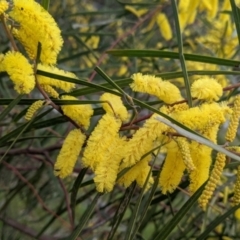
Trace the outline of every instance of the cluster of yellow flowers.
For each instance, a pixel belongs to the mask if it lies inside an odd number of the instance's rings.
[[[95,175],[94,179],[98,192],[107,192],[111,191],[116,183],[121,185],[127,187],[135,180],[140,187],[147,181],[146,190],[150,187],[154,180],[150,173],[151,169],[149,164],[153,158],[152,153],[157,145],[161,149],[160,154],[166,152],[166,156],[160,176],[159,181],[159,186],[164,194],[173,192],[180,183],[185,171],[189,174],[190,182],[189,191],[193,193],[209,178],[208,184],[199,200],[200,206],[205,209],[218,183],[225,164],[225,155],[221,153],[217,154],[213,169],[210,174],[210,169],[212,162],[212,149],[209,147],[192,140],[187,139],[183,136],[178,136],[175,130],[161,122],[157,118],[158,114],[153,114],[144,124],[141,128],[134,133],[130,139],[120,136],[119,132],[122,122],[127,120],[128,113],[119,97],[105,92],[99,99],[106,102],[102,104],[106,112],[97,125],[87,141],[82,157],[81,162],[83,166],[91,168]],[[232,109],[224,102],[220,103],[215,102],[221,97],[223,92],[221,86],[214,78],[204,77],[197,80],[192,84],[191,89],[192,95],[198,100],[203,101],[200,106],[189,108],[186,103],[173,104],[183,99],[179,90],[176,86],[157,77],[150,75],[142,75],[140,72],[132,75],[133,82],[129,86],[135,91],[151,94],[156,96],[165,103],[159,110],[164,113],[215,143],[217,135],[220,125],[230,118],[230,124],[226,136],[226,141],[232,141],[235,137],[237,129],[239,113],[237,111],[240,105],[238,95],[235,99],[234,105]],[[54,168],[59,171],[59,175],[63,176],[62,172],[72,173],[66,170],[66,168],[73,168],[73,164],[66,163],[59,169],[58,160]],[[62,155],[70,155],[72,150],[66,147],[66,152],[60,152],[59,159]],[[75,141],[73,138],[71,140],[67,138],[63,146]],[[117,178],[118,174],[123,170],[127,170],[123,175]],[[72,162],[76,162],[76,154]],[[234,199],[240,200],[235,194]]]
[[[225,157],[224,153],[218,153],[211,174],[210,169],[212,162],[212,149],[204,145],[180,135],[173,129],[157,119],[158,115],[154,114],[135,132],[128,138],[120,133],[121,125],[129,119],[129,114],[120,97],[109,93],[104,93],[100,98],[105,113],[100,120],[88,138],[80,129],[88,129],[93,111],[91,105],[67,105],[61,106],[62,112],[80,127],[70,131],[64,142],[54,167],[55,174],[63,179],[72,173],[79,156],[82,150],[81,165],[90,168],[94,173],[94,181],[98,192],[111,192],[117,183],[127,188],[134,180],[142,188],[147,180],[146,191],[154,181],[151,171],[150,163],[153,158],[152,154],[157,145],[160,149],[158,154],[165,154],[165,158],[159,179],[159,186],[164,194],[173,192],[178,186],[186,170],[190,180],[189,190],[192,195],[205,181],[209,180],[203,193],[199,200],[200,206],[205,209],[218,183],[225,164]],[[35,72],[35,63],[38,70],[49,72],[71,78],[77,78],[73,73],[56,68],[57,58],[63,43],[59,28],[50,14],[46,11],[36,2],[32,0],[13,0],[13,4],[8,15],[5,14],[9,6],[8,1],[2,0],[0,4],[0,15],[5,19],[10,18],[19,24],[13,27],[11,33],[25,49],[28,59],[16,49],[0,55],[0,71],[7,72],[15,87],[16,91],[20,94],[28,94],[34,89],[36,85],[52,97],[64,100],[77,100],[77,98],[67,95],[59,96],[58,89],[68,93],[76,86],[72,83],[62,81],[39,75]],[[184,101],[180,90],[173,84],[152,75],[144,75],[140,73],[136,73],[132,75],[133,82],[129,85],[133,91],[149,94],[156,97],[164,103],[159,110],[173,119],[215,143],[220,125],[230,119],[228,130],[225,137],[227,142],[232,142],[236,135],[240,113],[240,96],[235,97],[233,108],[230,108],[225,102],[217,103],[223,93],[223,89],[216,79],[208,77],[202,77],[193,82],[191,89],[192,97],[202,104],[190,108]],[[179,16],[181,29],[194,21],[197,11],[207,11],[208,18],[214,18],[217,13],[218,0],[214,0],[211,5],[206,1],[185,1],[181,0],[179,4]],[[164,14],[158,14],[156,21],[163,24],[166,31],[162,32],[166,40],[171,39],[170,27]],[[44,99],[36,102],[28,109],[25,119],[29,120],[33,117],[34,113],[44,105]],[[239,175],[235,188],[234,204],[240,203],[240,170]],[[39,60],[37,55],[39,42],[41,46]],[[229,5],[224,0],[223,9],[228,9]],[[224,17],[226,22],[231,20]]]

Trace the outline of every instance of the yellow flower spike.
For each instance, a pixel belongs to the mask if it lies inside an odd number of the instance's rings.
[[[104,164],[102,163],[106,160],[105,158],[105,154],[112,145],[114,140],[119,137],[118,132],[121,126],[121,120],[114,117],[113,115],[106,113],[100,120],[95,128],[91,134],[87,142],[87,145],[83,154],[82,163],[85,167],[90,167],[94,172],[99,163]]]
[[[59,154],[57,158],[57,160],[54,166],[54,171],[55,175],[61,177],[59,178],[64,178],[68,176],[72,173],[82,147],[86,138],[86,136],[78,129],[73,129],[75,130],[70,131],[65,140]]]
[[[159,182],[159,186],[162,190],[163,195],[164,194],[171,193],[176,189],[180,182],[182,178],[185,168],[186,168],[184,162],[182,158],[182,155],[178,146],[176,142],[172,140],[171,142],[166,145],[167,153],[162,170],[160,174]]]
[[[179,12],[187,12],[188,10],[189,5],[191,1],[189,0],[180,0],[178,6]]]
[[[14,37],[20,42],[26,51],[26,54],[27,52],[29,58],[33,60],[36,59],[37,53],[37,47],[38,41],[37,43],[36,36],[34,35],[30,35],[32,34],[28,32],[23,28],[18,29],[16,28],[12,28],[12,32]]]
[[[26,37],[29,36],[34,37],[35,44],[28,45],[28,48],[32,48],[31,50],[35,55],[36,51],[39,41],[41,43],[42,47],[41,55],[39,60],[43,63],[51,64],[55,64],[57,59],[58,54],[61,49],[63,42],[60,31],[55,21],[49,13],[38,3],[32,0],[13,0],[13,9],[9,14],[11,18],[12,18],[20,24],[20,28],[19,31],[23,31],[25,33],[21,33],[21,38],[19,38],[20,41],[23,40],[23,46],[27,46],[26,43]]]
[[[9,7],[9,3],[5,0],[1,0],[0,3],[0,15],[4,13],[8,8]]]
[[[116,134],[116,136],[112,138],[112,142],[110,146],[104,151],[102,156],[101,161],[99,161],[94,170],[95,175],[94,177],[94,181],[96,185],[96,188],[98,192],[111,192],[116,182],[118,172],[120,163],[122,159],[125,145],[126,144],[125,140],[120,138]],[[98,149],[96,149],[95,153],[98,158]]]
[[[230,121],[225,138],[227,141],[232,142],[234,139],[236,135],[238,126],[239,125],[240,107],[240,95],[239,95],[235,97],[234,101],[234,105],[232,110],[233,110],[232,114],[230,118]]]
[[[113,94],[108,93],[104,93],[100,98],[101,101],[105,101],[108,103],[102,103],[103,108],[106,112],[110,114],[115,115],[121,119],[123,121],[127,120],[128,118],[128,113],[126,107],[124,106],[122,101],[120,97]]]
[[[0,54],[0,72],[4,72],[5,71],[4,66],[2,63],[4,59],[4,54]]]
[[[209,171],[212,160],[211,155],[212,149],[204,145],[202,145],[196,142],[192,142],[190,146],[190,150],[193,161],[195,168],[195,170],[191,171],[189,177],[190,175],[190,184],[189,189],[192,194],[208,179],[209,175]]]
[[[54,88],[49,85],[40,85],[43,90],[48,93],[51,97],[55,98],[59,98],[59,94],[58,93]]]
[[[215,162],[214,167],[210,175],[210,177],[199,199],[198,200],[199,206],[205,211],[210,199],[211,199],[212,196],[215,189],[216,189],[217,185],[219,182],[223,169],[225,165],[226,157],[225,155],[221,153],[217,153],[217,154]]]
[[[163,37],[167,42],[168,40],[172,39],[172,30],[168,20],[165,14],[163,13],[159,13],[156,18],[156,22]]]
[[[149,10],[147,9],[137,9],[129,5],[125,5],[124,9],[125,7],[125,11],[126,10],[130,12],[134,15],[139,18],[143,15]]]
[[[146,180],[146,178],[150,169],[148,163],[151,159],[151,154],[150,154],[130,168],[118,181],[118,185],[119,184],[126,188],[130,186],[135,180],[137,180],[137,184],[142,188]],[[153,182],[153,180],[151,176],[147,185],[146,190],[150,187]],[[120,166],[120,170],[124,168]]]
[[[8,51],[2,60],[1,65],[1,70],[3,70],[7,72],[10,78],[14,84],[14,89],[20,94],[28,94],[34,89],[35,85],[35,81],[33,69],[32,67],[26,58],[19,52],[14,52]]]
[[[82,105],[62,105],[61,108],[64,114],[70,118],[78,124],[83,126],[87,129],[89,127],[90,123],[90,119],[93,114],[93,110],[91,105],[89,104],[84,104]],[[78,99],[72,96],[64,95],[60,97],[63,100],[78,100]]]
[[[193,165],[193,161],[191,157],[189,145],[188,141],[184,138],[179,137],[176,141],[177,141],[178,146],[182,155],[182,158],[187,170],[189,171],[187,172],[190,172],[194,170],[195,168],[194,163]]]
[[[138,130],[128,142],[126,149],[125,158],[124,156],[122,167],[123,168],[131,167],[139,161],[143,155],[150,151],[153,147],[154,140],[155,140],[162,135],[162,133],[168,129],[168,127],[156,119],[157,114],[153,114],[145,123],[143,127]]]
[[[39,101],[35,101],[28,109],[26,115],[25,113],[25,118],[28,122],[29,121],[31,120],[33,116],[36,112],[37,111],[42,107],[45,101],[43,100],[37,100]]]
[[[206,77],[204,77],[197,80],[192,84],[191,89],[192,97],[194,97],[201,100],[214,101],[214,100],[216,101],[221,97],[223,92],[222,87],[214,78]]]
[[[211,0],[211,10],[210,8],[208,12],[207,10],[207,17],[209,17],[211,19],[215,18],[217,14],[218,10],[219,0]],[[203,0],[205,1],[207,0]]]
[[[230,108],[227,105],[223,104],[219,104],[214,102],[212,103],[206,103],[202,105],[199,107],[195,107],[181,111],[171,113],[171,117],[175,119],[190,128],[194,130],[206,131],[210,128],[216,124],[219,126],[219,124],[223,123],[227,120],[226,119],[231,112]]]
[[[176,86],[171,83],[167,81],[162,81],[162,79],[161,78],[150,75],[143,75],[140,73],[136,73],[132,75],[133,83],[129,86],[135,91],[151,94],[154,95],[160,99],[161,100],[168,104],[171,104],[175,102],[179,101],[183,99],[181,95],[180,91]]]
[[[237,177],[234,188],[234,195],[232,199],[233,206],[234,205],[238,205],[240,202],[240,166],[238,166],[237,170],[237,174],[236,178]]]
[[[234,215],[237,220],[240,221],[240,208],[239,208],[235,211]]]
[[[194,1],[190,1],[189,4],[188,9],[189,15],[188,22],[186,23],[190,24],[194,23],[197,13],[197,9],[201,1],[202,0],[196,0]]]
[[[40,85],[48,85],[53,86],[60,89],[64,90],[66,92],[70,92],[74,87],[75,89],[75,84],[73,83],[68,82],[50,78],[51,77],[46,77],[41,75],[37,75],[37,78]],[[38,64],[37,69],[40,70],[54,74],[60,75],[66,77],[73,78],[77,79],[76,75],[70,72],[64,71],[53,66]]]

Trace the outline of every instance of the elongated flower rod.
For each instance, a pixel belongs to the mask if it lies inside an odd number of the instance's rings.
[[[234,139],[236,135],[238,126],[239,126],[240,108],[240,97],[239,95],[235,97],[234,101],[234,105],[232,114],[230,119],[230,123],[225,137],[227,141],[232,142]]]
[[[90,119],[93,114],[93,110],[91,105],[89,104],[84,104],[82,105],[62,105],[61,107],[63,111],[64,114],[81,126],[82,126],[86,129],[89,127],[90,123]],[[72,96],[64,95],[60,98],[63,100],[78,100],[78,99]]]
[[[54,171],[55,175],[61,177],[59,178],[64,178],[68,176],[72,173],[73,169],[86,137],[79,129],[75,129],[71,131],[70,131],[65,140],[59,154],[57,158],[57,160],[54,166]]]
[[[25,118],[27,121],[31,120],[36,111],[37,111],[43,106],[44,102],[43,100],[39,100],[35,102],[29,107],[25,116]]]
[[[38,3],[32,0],[13,0],[13,9],[9,14],[11,18],[12,18],[20,24],[20,27],[15,35],[26,49],[27,52],[31,54],[28,56],[36,58],[38,42],[40,42],[42,46],[40,61],[47,64],[56,64],[58,54],[61,49],[63,42],[60,32],[60,30],[51,15]]]
[[[226,158],[224,154],[220,153],[218,153],[216,159],[213,170],[212,171],[209,179],[206,185],[202,194],[198,200],[200,207],[205,211],[208,204],[208,203],[212,196],[214,191],[216,188],[222,174],[223,169],[225,165],[225,162]]]
[[[25,57],[19,52],[9,51],[3,57],[1,54],[0,61],[1,68],[0,66],[0,71],[6,71],[14,84],[14,89],[20,94],[28,94],[34,89],[35,85],[35,80],[34,75],[33,68]]]

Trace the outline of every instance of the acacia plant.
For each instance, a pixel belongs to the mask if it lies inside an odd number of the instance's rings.
[[[229,237],[240,238],[239,226],[240,214],[240,157],[239,136],[240,96],[238,92],[240,25],[240,1],[235,0],[121,1],[89,1],[67,0],[60,1],[0,0],[1,31],[0,36],[0,76],[1,134],[0,138],[1,190],[0,201],[1,239],[151,239],[199,239]]]

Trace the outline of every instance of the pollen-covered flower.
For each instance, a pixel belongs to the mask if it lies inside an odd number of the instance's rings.
[[[232,201],[233,205],[238,205],[240,202],[240,166],[238,166],[237,171],[237,177],[234,188],[234,195]]]
[[[63,111],[63,113],[74,121],[78,124],[83,126],[87,129],[89,127],[90,123],[90,119],[93,114],[93,110],[91,105],[89,104],[85,104],[81,105],[62,105],[61,107]],[[78,100],[78,99],[72,96],[64,95],[60,97],[63,100]]]
[[[138,186],[142,188],[146,180],[150,170],[150,166],[148,164],[152,157],[151,158],[151,154],[150,154],[130,168],[118,181],[118,183],[126,188],[128,187],[135,181],[137,182]],[[153,183],[153,179],[151,175],[150,174],[150,178],[148,180],[147,187],[146,185],[146,190],[150,188]]]
[[[33,69],[32,67],[26,58],[19,52],[8,51],[4,57],[1,62],[1,70],[6,71],[13,82],[15,86],[14,87],[15,90],[20,94],[28,94],[34,89],[35,85],[35,81]]]
[[[227,130],[226,137],[225,137],[227,141],[232,142],[234,139],[236,135],[238,126],[239,125],[240,109],[240,95],[239,95],[235,97],[234,101],[234,105],[232,110],[233,110],[232,114],[230,118],[230,122]]]
[[[119,138],[118,132],[120,128],[121,124],[121,120],[117,118],[110,114],[106,113],[100,120],[88,139],[86,148],[85,149],[83,154],[82,163],[85,167],[90,167],[94,171],[100,162],[101,164],[106,160],[105,155],[108,150],[112,145],[117,138]]]
[[[206,77],[204,77],[197,80],[192,84],[191,89],[192,97],[196,97],[197,99],[211,101],[215,100],[216,101],[220,98],[223,92],[222,87],[214,78]]]
[[[168,127],[156,119],[157,114],[153,114],[145,123],[142,128],[139,129],[128,142],[127,146],[126,147],[126,151],[125,156],[121,165],[122,168],[125,168],[130,167],[137,163],[139,161],[140,161],[141,157],[148,152],[153,148],[153,144],[156,139],[162,135],[162,133],[168,129]]]
[[[128,113],[126,107],[124,106],[120,97],[113,94],[108,93],[104,93],[100,98],[101,101],[106,101],[106,103],[102,103],[103,108],[107,113],[115,115],[118,117],[119,116],[122,121],[123,121],[127,120],[128,116]]]
[[[176,140],[179,148],[182,155],[182,158],[187,170],[190,172],[194,170],[195,168],[190,152],[189,144],[185,138],[181,138],[181,137]]]
[[[226,156],[224,154],[220,153],[218,153],[215,162],[214,167],[210,175],[210,177],[199,199],[198,200],[200,207],[204,210],[206,210],[207,205],[212,196],[215,189],[216,189],[217,185],[219,182],[223,169],[225,165]]]
[[[162,79],[161,78],[150,75],[142,75],[141,73],[137,73],[132,75],[133,83],[129,86],[135,91],[151,94],[156,96],[161,100],[168,104],[171,104],[177,101],[179,101],[183,99],[181,95],[180,91],[176,86],[171,83],[167,81],[162,81]]]
[[[85,136],[79,129],[75,129],[71,131],[70,131],[65,140],[59,154],[57,158],[57,160],[54,166],[54,171],[55,175],[61,177],[59,178],[64,178],[70,175],[72,172],[77,160],[79,154],[84,143],[86,137]]]
[[[41,75],[37,75],[37,78],[40,85],[48,85],[53,86],[60,89],[64,90],[66,92],[70,92],[75,86],[75,84],[70,82],[68,82],[61,80],[55,79],[48,77],[46,77]],[[38,64],[37,69],[43,71],[62,76],[72,78],[77,78],[76,75],[70,72],[64,71],[53,66]]]
[[[0,3],[0,15],[4,13],[8,8],[9,7],[9,3],[5,0],[1,0]]]
[[[112,191],[114,186],[116,182],[119,166],[124,154],[124,150],[126,142],[117,135],[116,136],[112,138],[112,140],[111,145],[104,151],[106,152],[102,152],[101,161],[99,161],[94,170],[94,181],[96,185],[96,188],[98,192],[108,192]],[[98,153],[98,150],[100,149],[95,149],[95,153],[98,158],[99,151]]]
[[[170,142],[166,145],[167,153],[162,170],[160,174],[159,183],[160,188],[162,189],[162,193],[164,194],[171,193],[176,189],[180,182],[182,178],[185,168],[186,168],[183,160],[181,152],[176,142],[172,140],[171,142]]]
[[[40,85],[43,90],[48,93],[51,97],[56,98],[60,97],[59,96],[58,92],[52,87],[49,85]]]
[[[61,49],[63,42],[60,31],[56,23],[50,14],[38,3],[32,0],[13,0],[13,8],[9,15],[16,21],[20,24],[19,33],[15,36],[19,36],[19,41],[22,42],[24,47],[31,48],[31,52],[36,55],[36,50],[39,42],[41,43],[42,49],[40,59],[41,63],[51,64],[55,64],[57,59],[58,54]],[[28,41],[27,37],[31,35],[31,44],[27,46]]]
[[[171,27],[167,18],[165,14],[163,13],[159,13],[156,18],[156,22],[162,35],[164,39],[168,41],[168,40],[172,39],[172,32]]]
[[[39,101],[35,101],[28,109],[26,115],[25,113],[25,118],[27,121],[31,120],[36,111],[37,111],[43,106],[44,102],[43,100],[37,100]]]
[[[193,141],[190,146],[190,150],[193,161],[195,168],[194,170],[190,172],[190,184],[189,189],[192,194],[196,191],[197,191],[200,186],[207,180],[209,176],[209,172],[212,160],[211,154],[212,150],[212,149],[207,146],[198,143],[194,141]]]

